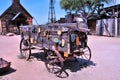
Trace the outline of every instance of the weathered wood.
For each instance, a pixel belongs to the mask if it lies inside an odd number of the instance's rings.
[[[32,23],[32,19],[33,17],[29,14],[31,13],[27,13],[29,12],[21,5],[19,1],[21,0],[12,0],[12,4],[6,11],[1,14],[0,18],[1,22],[0,27],[1,25],[1,28],[5,27],[3,28],[6,28],[4,30],[2,29],[2,31],[4,33],[11,32],[18,33],[19,31],[19,26],[22,25],[26,25],[30,24],[31,26],[30,20]]]

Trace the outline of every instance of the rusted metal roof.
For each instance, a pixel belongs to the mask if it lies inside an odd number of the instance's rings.
[[[21,10],[17,9],[17,13],[13,13],[14,11],[11,13],[9,12],[14,9],[11,9],[15,7],[16,6],[12,4],[9,8],[0,15],[0,18],[4,17],[4,15],[9,14],[16,14],[21,11]],[[20,3],[16,5],[18,6],[22,9],[22,12],[24,12],[32,18],[33,18],[29,12],[28,12]]]

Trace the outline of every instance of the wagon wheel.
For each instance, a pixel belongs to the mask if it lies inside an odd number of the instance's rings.
[[[53,51],[49,50],[47,51],[46,52],[46,58],[45,65],[48,71],[48,72],[52,73],[56,73],[57,71],[61,70],[61,67],[57,65],[59,64],[57,64],[58,62],[57,56],[55,56]]]
[[[80,53],[79,57],[78,57],[82,64],[85,64],[89,62],[91,58],[91,48],[90,50],[89,46],[85,46],[87,47],[80,49]]]
[[[46,52],[47,56],[46,55],[46,60],[45,65],[48,71],[48,72],[56,74],[56,76],[61,78],[65,78],[69,76],[67,72],[63,69],[61,62],[59,61],[57,56],[53,54],[55,53],[54,52],[50,50]]]
[[[27,60],[31,59],[30,58],[31,53],[31,49],[29,48],[31,48],[29,40],[22,39],[20,43],[20,52],[23,57]]]

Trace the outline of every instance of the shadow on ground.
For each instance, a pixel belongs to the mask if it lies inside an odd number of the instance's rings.
[[[9,70],[5,72],[0,74],[0,76],[2,76],[10,74],[15,72],[16,70],[10,67],[10,69]]]
[[[61,78],[65,78],[69,76],[69,75],[67,71],[68,70],[70,70],[72,72],[76,72],[91,66],[96,66],[96,64],[92,61],[87,62],[89,63],[83,64],[86,60],[80,60],[82,59],[77,60],[73,58],[73,59],[66,60],[64,63],[64,69],[62,70],[58,68],[53,68],[58,70],[57,71],[53,73],[57,75],[55,76],[57,76]],[[31,55],[31,59],[28,61],[35,61],[33,60],[42,61],[46,63],[45,54],[44,52],[43,52],[39,53],[32,53]],[[58,64],[55,65],[60,66],[59,62]],[[66,76],[64,77],[60,76],[62,75]]]
[[[63,63],[65,64],[64,67],[66,69],[68,69],[72,72],[76,72],[88,67],[92,66],[96,66],[95,62],[94,64],[93,61],[89,61],[88,63],[84,63],[85,61],[86,60],[82,61],[77,61],[74,59],[66,61]]]

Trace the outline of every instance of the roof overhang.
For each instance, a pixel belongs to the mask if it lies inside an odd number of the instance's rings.
[[[112,12],[114,8],[115,12],[118,12],[116,11],[120,10],[120,4],[116,4],[118,5],[115,5],[101,9],[100,11],[104,10],[103,9],[107,12]]]
[[[22,12],[19,12],[10,20],[14,21],[21,13]]]

